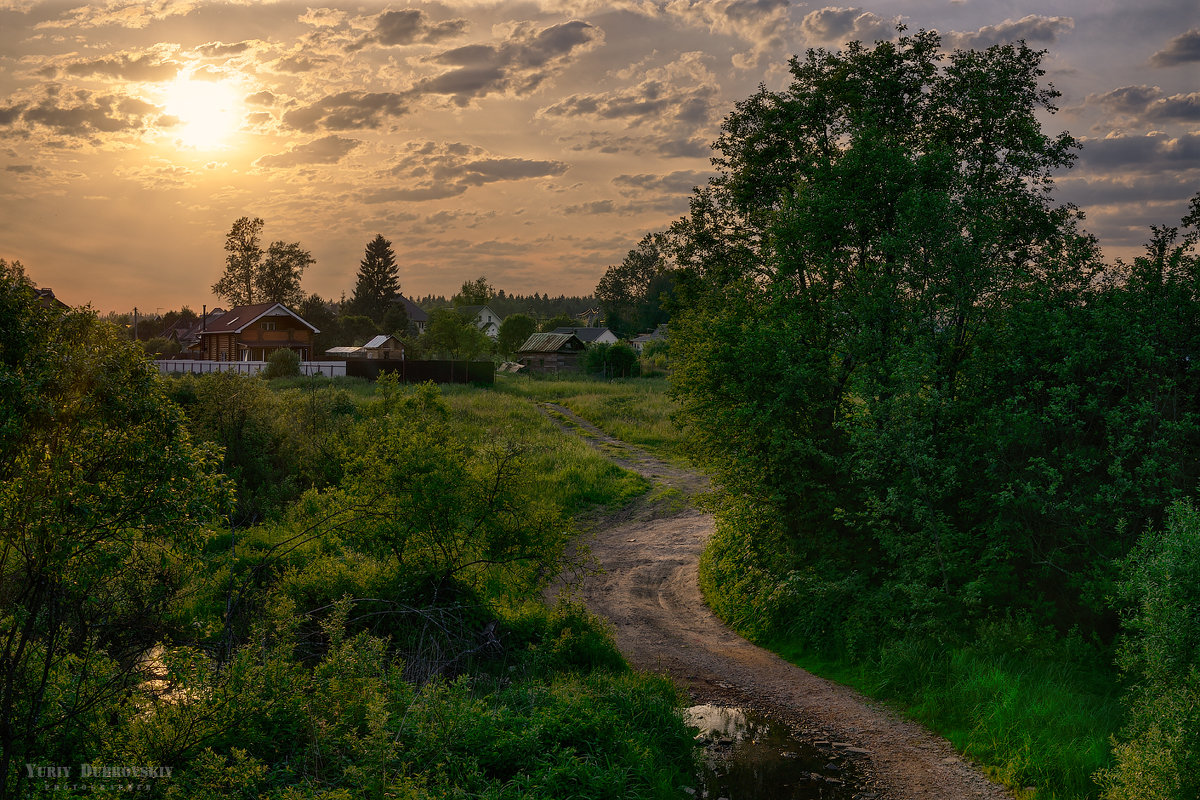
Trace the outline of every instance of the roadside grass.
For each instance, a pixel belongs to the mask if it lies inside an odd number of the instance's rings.
[[[872,698],[882,700],[941,735],[995,779],[1012,788],[1021,800],[1092,800],[1100,795],[1092,776],[1110,763],[1110,740],[1122,724],[1122,711],[1115,671],[1098,650],[1078,640],[1055,638],[1052,633],[1034,632],[1016,622],[986,624],[975,643],[950,650],[919,641],[895,642],[869,663],[855,663],[808,654],[783,639],[764,642],[784,658],[813,673],[850,686]]]
[[[549,402],[563,405],[610,435],[643,448],[662,458],[678,461],[683,459],[683,433],[671,418],[677,406],[668,394],[668,386],[665,377],[604,380],[577,376],[565,377],[550,376],[496,375],[495,391],[539,402]]]
[[[650,490],[650,483],[645,479],[610,462],[578,438],[566,435],[532,403],[516,395],[470,386],[442,386],[442,395],[454,413],[455,425],[473,443],[480,445],[489,440],[509,440],[524,450],[542,491],[571,515],[598,506],[619,507]]]

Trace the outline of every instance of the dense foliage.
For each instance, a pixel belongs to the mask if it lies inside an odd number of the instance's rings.
[[[146,797],[667,797],[683,779],[693,746],[669,682],[631,673],[598,621],[570,603],[549,609],[537,599],[562,558],[572,511],[629,500],[647,485],[561,433],[526,400],[484,392],[321,378],[262,379],[223,372],[166,381],[155,373],[138,347],[85,311],[64,314],[42,307],[18,269],[0,262],[0,574],[0,797],[126,793],[125,781],[81,780],[80,764],[155,771],[136,785]]]
[[[854,43],[841,52],[812,51],[791,63],[792,84],[778,93],[763,88],[726,117],[714,162],[719,170],[671,232],[682,302],[670,330],[674,388],[693,436],[691,451],[719,480],[719,529],[702,567],[721,612],[751,633],[826,656],[884,660],[899,643],[965,647],[997,622],[1078,635],[1102,648],[1118,633],[1117,585],[1139,533],[1162,522],[1169,503],[1194,493],[1200,473],[1199,262],[1194,252],[1199,200],[1181,228],[1155,228],[1144,258],[1105,268],[1073,209],[1052,202],[1052,175],[1070,165],[1076,144],[1069,135],[1043,135],[1038,115],[1053,111],[1054,90],[1039,86],[1041,54],[1019,44],[944,54],[938,36],[924,32],[868,48]]]

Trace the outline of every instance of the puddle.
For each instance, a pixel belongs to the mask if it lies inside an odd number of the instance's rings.
[[[700,729],[696,739],[705,747],[694,796],[699,798],[737,800],[851,800],[876,796],[860,783],[853,755],[845,751],[845,746],[817,745],[795,738],[786,726],[743,709],[702,704],[687,710],[687,724]]]

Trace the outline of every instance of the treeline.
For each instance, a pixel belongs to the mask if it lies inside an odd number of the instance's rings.
[[[289,388],[230,373],[163,379],[121,331],[82,309],[63,313],[41,305],[19,266],[0,264],[0,798],[122,794],[171,798],[676,796],[694,744],[678,712],[680,698],[666,680],[631,674],[604,629],[577,606],[544,607],[536,598],[559,566],[573,513],[593,503],[624,502],[647,487],[576,441],[564,441],[552,423],[521,399],[474,391],[442,396],[434,387],[303,378]],[[127,770],[120,781],[87,778],[80,767]]]
[[[751,635],[811,656],[867,665],[913,703],[937,704],[926,693],[968,653],[1009,651],[1019,660],[1055,659],[1066,674],[1108,669],[1119,643],[1129,716],[1115,752],[1049,766],[1027,737],[1009,754],[986,753],[1015,786],[1040,785],[1061,796],[1193,798],[1200,795],[1200,648],[1200,535],[1190,503],[1200,477],[1200,197],[1179,227],[1154,227],[1144,257],[1106,265],[1075,209],[1052,202],[1052,177],[1072,163],[1078,144],[1068,134],[1043,135],[1037,115],[1054,110],[1055,91],[1040,86],[1041,54],[1020,44],[944,54],[939,36],[924,32],[867,48],[854,43],[842,52],[813,51],[791,63],[792,85],[778,92],[762,89],[727,116],[715,148],[717,173],[664,238],[675,263],[678,310],[672,321],[673,386],[693,435],[691,450],[718,481],[718,531],[703,561],[704,581],[720,612]],[[982,729],[994,704],[960,711],[953,724]]]

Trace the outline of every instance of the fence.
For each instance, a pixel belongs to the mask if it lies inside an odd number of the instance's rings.
[[[267,366],[268,361],[219,361],[176,359],[163,359],[155,361],[161,374],[168,375],[172,374],[222,372],[233,371],[241,374],[256,375]],[[300,363],[301,373],[306,376],[321,374],[328,376],[345,376],[347,372],[345,361],[309,361]]]

